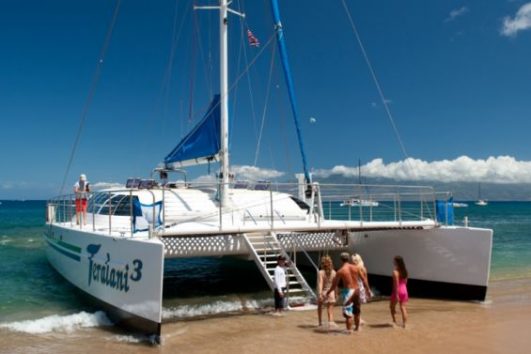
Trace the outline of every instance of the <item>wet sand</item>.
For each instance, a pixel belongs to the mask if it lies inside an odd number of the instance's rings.
[[[177,353],[304,353],[337,352],[376,353],[396,352],[401,353],[531,353],[531,279],[521,279],[492,282],[486,303],[482,303],[411,299],[408,306],[410,317],[407,329],[391,327],[387,300],[375,301],[363,306],[362,318],[367,322],[359,333],[346,335],[336,331],[324,332],[317,329],[316,311],[289,311],[282,317],[275,317],[265,313],[223,317],[163,324],[163,344],[159,346],[149,345],[145,339],[131,336],[117,329],[101,328],[78,330],[70,334],[60,333],[37,335],[0,331],[0,353]],[[340,308],[335,308],[336,323],[343,329],[344,322],[340,315]]]

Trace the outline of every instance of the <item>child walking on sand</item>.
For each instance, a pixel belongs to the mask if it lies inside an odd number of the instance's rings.
[[[390,304],[390,309],[392,318],[395,325],[396,323],[396,304],[399,303],[402,316],[403,328],[406,328],[407,316],[408,318],[406,305],[408,301],[407,281],[408,277],[408,273],[403,258],[400,256],[394,256],[394,268],[392,276],[393,284],[393,290],[391,295]]]
[[[326,294],[331,287],[336,276],[336,272],[333,268],[332,259],[328,256],[323,256],[321,259],[321,269],[318,274],[317,283],[317,290],[318,300],[317,307],[319,327],[322,327],[322,310],[323,306],[326,306],[328,319],[328,328],[338,328],[333,318],[333,307],[336,301],[336,293],[335,289],[327,295]]]

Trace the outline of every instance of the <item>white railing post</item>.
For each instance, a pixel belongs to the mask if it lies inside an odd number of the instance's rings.
[[[134,217],[133,212],[134,214],[133,201],[132,190],[129,191],[130,217],[130,223],[131,237],[133,237],[134,231]]]
[[[95,211],[94,213],[95,205],[95,198],[93,193],[92,198],[91,204],[92,218],[93,232],[95,232]]]
[[[373,207],[372,203],[373,199],[371,194],[369,194],[369,199],[371,202],[371,204],[369,208],[369,221],[373,222]]]
[[[424,194],[422,191],[420,194],[420,220],[421,222],[424,218]]]
[[[109,235],[113,234],[112,233],[112,216],[111,218],[112,212],[112,202],[111,204],[112,195],[110,191],[109,193],[108,206],[109,224]]]
[[[398,192],[397,197],[398,213],[399,221],[399,225],[402,226],[402,218],[401,201],[400,195]]]
[[[165,186],[162,186],[162,213],[163,217],[162,224],[162,229],[164,233],[165,227],[166,214],[165,209],[166,209],[165,206]]]
[[[274,223],[273,200],[273,196],[272,185],[270,182],[269,186],[270,202],[270,222],[271,229],[272,231],[274,227]]]
[[[218,186],[219,196],[219,231],[222,232],[223,230],[223,221],[222,212],[224,196],[223,197],[224,189],[222,186],[223,181],[220,179]]]

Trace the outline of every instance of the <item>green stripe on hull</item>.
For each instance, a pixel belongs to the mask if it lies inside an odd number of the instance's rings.
[[[61,240],[60,240],[56,242],[61,246],[70,250],[77,253],[81,253],[81,248],[77,246],[67,243]]]
[[[52,239],[46,231],[44,234],[48,242],[51,242],[56,244],[71,251],[81,254],[81,247],[68,243],[62,240],[57,240],[53,238]]]

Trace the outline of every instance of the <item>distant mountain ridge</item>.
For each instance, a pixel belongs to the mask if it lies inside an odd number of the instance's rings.
[[[478,182],[452,182],[446,183],[438,181],[411,181],[397,180],[385,178],[362,178],[362,184],[381,185],[428,186],[432,187],[439,192],[445,192],[447,191],[452,193],[455,201],[474,201],[478,199]],[[531,184],[506,184],[481,182],[481,198],[490,201],[531,201]],[[358,184],[358,177],[346,177],[342,175],[332,175],[325,178],[320,178],[316,177],[315,180],[323,184]]]

